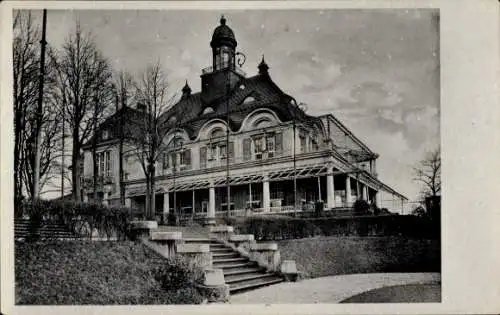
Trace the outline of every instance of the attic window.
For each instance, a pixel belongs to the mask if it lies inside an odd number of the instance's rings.
[[[215,110],[211,107],[208,107],[204,109],[202,114],[205,115],[211,113],[215,112],[213,111]]]
[[[173,116],[168,119],[168,124],[172,124],[176,123],[177,119],[176,116]]]
[[[242,84],[238,87],[242,90],[244,90],[246,88],[244,84]]]
[[[247,104],[255,101],[255,98],[251,96],[249,96],[245,98],[243,102],[243,104]]]
[[[102,140],[104,140],[108,139],[109,135],[108,131],[106,130],[105,129],[102,133]]]

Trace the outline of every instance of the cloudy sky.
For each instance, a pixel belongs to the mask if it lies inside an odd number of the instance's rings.
[[[262,54],[270,67],[271,77],[285,92],[294,96],[298,101],[308,103],[308,114],[331,113],[338,118],[374,151],[381,154],[377,165],[380,179],[412,199],[418,197],[419,186],[412,181],[411,169],[426,152],[439,146],[439,41],[437,12],[430,10],[362,10],[224,11],[60,11],[48,10],[47,41],[58,48],[79,20],[83,28],[92,33],[99,48],[112,62],[115,69],[139,73],[150,63],[159,60],[168,71],[172,89],[180,90],[186,78],[195,92],[199,90],[201,69],[211,65],[210,39],[213,30],[219,23],[221,13],[225,14],[229,26],[234,30],[238,44],[237,49],[248,57],[243,69],[250,75],[255,75]],[[33,11],[40,17],[41,11]]]

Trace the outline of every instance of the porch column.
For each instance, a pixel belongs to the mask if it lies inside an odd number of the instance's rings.
[[[331,209],[335,207],[335,195],[333,168],[334,167],[329,167],[327,171],[326,181],[327,189],[327,208]]]
[[[377,191],[375,194],[375,201],[377,208],[381,209],[382,207],[382,196],[381,191]]]
[[[125,207],[130,208],[131,208],[132,200],[131,198],[126,198],[125,201]]]
[[[264,212],[269,212],[270,210],[270,195],[269,184],[269,180],[267,176],[265,176],[263,182],[263,204]]]
[[[209,195],[208,214],[208,218],[215,218],[215,187],[211,186],[210,185],[209,191]]]
[[[362,186],[362,199],[366,201],[368,201],[368,192],[367,194],[368,186],[367,188],[366,184],[363,183]]]
[[[167,191],[165,194],[164,192],[163,207],[163,213],[165,216],[168,215],[170,207],[169,202],[169,194]]]
[[[350,177],[347,173],[346,176],[346,206],[349,207],[351,202],[351,186]]]

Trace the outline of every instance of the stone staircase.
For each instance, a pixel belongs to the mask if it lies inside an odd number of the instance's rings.
[[[67,226],[63,224],[55,223],[43,224],[34,230],[30,225],[32,224],[31,220],[27,219],[14,219],[14,234],[15,240],[23,240],[31,238],[36,238],[42,240],[54,239],[63,240],[73,240],[79,238],[75,233],[71,232]]]
[[[230,294],[240,293],[249,290],[278,283],[284,281],[283,277],[277,274],[271,272],[267,272],[266,269],[258,266],[257,262],[251,261],[247,257],[243,257],[240,253],[227,246],[219,241],[207,238],[187,238],[183,240],[187,244],[208,244],[212,255],[213,268],[222,269],[224,275],[224,279],[229,288]]]

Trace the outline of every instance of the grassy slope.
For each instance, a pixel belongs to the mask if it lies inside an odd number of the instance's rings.
[[[47,305],[66,304],[169,304],[169,297],[161,289],[158,283],[154,278],[150,267],[162,261],[157,255],[142,245],[129,242],[59,242],[43,244],[16,244],[15,270],[16,282],[16,304],[43,304]]]
[[[440,247],[438,241],[409,239],[396,237],[317,237],[294,240],[278,241],[282,260],[287,259],[295,260],[299,271],[303,272],[305,277],[317,277],[344,274],[381,272],[440,272]]]

